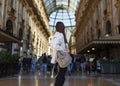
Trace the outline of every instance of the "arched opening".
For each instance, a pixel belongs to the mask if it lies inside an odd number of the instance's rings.
[[[28,41],[26,43],[26,49],[29,49],[30,41],[31,37],[30,39],[31,35],[30,26],[29,29],[27,31],[27,39]]]
[[[13,24],[11,20],[8,20],[6,23],[6,31],[9,35],[13,35]]]
[[[101,32],[99,28],[98,30],[98,40],[100,38],[101,34]]]
[[[19,30],[19,37],[21,41],[23,38],[23,31],[21,27]]]
[[[6,25],[6,30],[7,34],[12,35],[13,35],[13,24],[11,20],[7,20]],[[12,42],[9,42],[5,43],[6,48],[5,46],[7,52],[12,53]]]
[[[118,25],[118,32],[120,35],[120,12],[119,14]]]
[[[92,26],[91,28],[91,40],[93,40],[94,35]]]
[[[106,34],[110,34],[111,32],[111,22],[109,21],[107,21],[106,26]]]

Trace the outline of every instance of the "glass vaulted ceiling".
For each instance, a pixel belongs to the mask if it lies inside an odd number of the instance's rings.
[[[75,21],[75,12],[79,2],[81,1],[79,0],[43,0],[45,4],[46,9],[49,16],[49,24],[52,29],[52,26],[54,30],[54,26],[55,26],[57,21],[61,21],[64,22],[64,23],[66,27],[71,29],[74,28],[75,24],[76,24]]]

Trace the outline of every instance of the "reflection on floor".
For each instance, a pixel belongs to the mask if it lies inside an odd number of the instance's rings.
[[[77,73],[74,74],[70,76],[66,75],[66,82],[65,80],[64,86],[120,86],[120,76],[118,75],[113,75],[103,74],[95,76],[96,75],[89,75]],[[43,76],[38,73],[34,74],[21,74],[13,76],[6,77],[4,78],[0,78],[0,86],[54,86],[54,79],[53,79],[49,76],[51,75]]]

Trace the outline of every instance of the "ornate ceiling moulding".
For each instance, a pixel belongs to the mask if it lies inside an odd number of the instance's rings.
[[[29,6],[30,7],[31,7],[33,12],[36,17],[36,19],[33,18],[33,19],[36,23],[37,19],[39,21],[42,26],[43,24],[44,29],[45,29],[47,34],[49,35],[49,33],[47,29],[45,23],[44,25],[44,21],[41,14],[39,14],[38,8],[37,8],[35,4],[34,6],[34,2],[35,1],[31,0],[31,2],[28,0],[26,0]],[[42,29],[43,29],[43,28],[42,27]]]
[[[36,23],[37,27],[39,27],[40,26],[39,22]]]
[[[40,23],[39,29],[40,27],[40,31],[43,31],[43,27]]]
[[[42,12],[38,11],[38,14],[41,18],[41,13]]]
[[[27,2],[25,1],[27,0],[22,0],[23,5],[26,7],[28,6]],[[20,1],[21,3],[21,0]]]
[[[110,13],[111,12],[107,12],[105,16],[104,14],[103,20],[106,22],[108,19],[109,21]]]
[[[120,0],[117,0],[116,4],[115,5],[116,8],[120,8]]]
[[[78,6],[76,13],[76,19],[79,18],[79,14],[81,10],[81,6],[82,6],[84,0],[81,0],[79,5]]]
[[[106,15],[107,16],[103,17],[103,19],[105,22],[110,19],[109,18],[107,15]]]
[[[49,19],[46,8],[45,9],[45,5],[43,1],[44,0],[41,0],[42,5],[46,15],[48,20],[49,20]]]
[[[78,23],[76,34],[80,34],[78,33],[81,32],[81,29],[82,31],[84,27],[90,17],[94,12],[96,7],[100,1],[101,0],[97,0],[91,1],[91,0],[86,3],[88,3],[86,8],[85,8],[83,16],[81,16],[81,19]],[[82,12],[80,8],[79,10]],[[83,3],[84,5],[86,4],[84,3]],[[82,8],[84,7],[79,7]]]
[[[24,23],[24,19],[22,19],[20,23],[20,27],[24,28],[25,27]]]
[[[45,31],[42,27],[41,32],[45,37]]]
[[[8,18],[13,19],[11,20],[15,20],[16,19],[15,14],[15,9],[9,6],[8,7],[7,11],[8,13]]]
[[[26,10],[29,15],[31,16],[33,14],[32,9],[31,7],[27,6],[26,5]]]
[[[32,16],[32,20],[35,22],[37,22],[37,19],[35,15],[33,18]]]

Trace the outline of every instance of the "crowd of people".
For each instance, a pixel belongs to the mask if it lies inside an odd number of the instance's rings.
[[[28,73],[33,72],[31,73],[35,73],[36,71],[40,72],[38,73],[41,74],[41,75],[46,77],[47,73],[51,74],[52,72],[53,64],[51,64],[51,59],[53,58],[49,55],[46,55],[46,53],[43,53],[42,56],[40,56],[37,60],[37,56],[35,55],[33,56],[32,54],[30,58],[23,58],[21,62],[22,62],[21,69],[22,67],[22,70]],[[67,70],[67,74],[71,76],[73,72],[80,71],[81,73],[85,73],[88,74],[92,73],[96,74],[97,73],[101,73],[101,65],[99,61],[100,60],[95,58],[91,61],[90,59],[85,59],[87,58],[83,55],[78,55],[76,56],[72,54],[70,54],[72,58],[72,60],[71,64],[68,65]],[[57,65],[59,64],[56,64],[54,69],[54,73],[57,74],[58,70]]]

